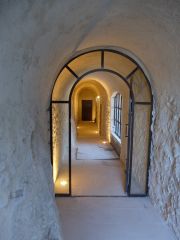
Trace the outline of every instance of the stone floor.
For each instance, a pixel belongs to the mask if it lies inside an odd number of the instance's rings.
[[[56,199],[61,218],[62,225],[62,229],[64,236],[64,240],[173,240],[174,237],[165,223],[161,219],[161,218],[150,202],[149,198],[130,198],[126,197],[123,188],[123,176],[119,160],[101,160],[102,156],[104,159],[104,153],[99,149],[95,150],[102,139],[97,138],[96,130],[88,129],[91,130],[91,137],[79,133],[80,150],[83,154],[84,145],[81,143],[84,142],[87,155],[87,159],[75,160],[72,163],[72,195],[81,195],[85,197],[60,197]],[[96,197],[88,197],[85,195],[96,195]],[[104,197],[101,195],[109,195],[109,197]],[[113,197],[110,195],[118,195],[120,196]],[[98,161],[97,158],[96,153],[98,153]],[[90,151],[88,145],[89,143]],[[92,154],[92,149],[94,149]]]
[[[121,165],[119,157],[111,146],[106,139],[100,138],[97,129],[96,124],[87,122],[85,122],[78,125],[78,133],[77,146],[78,146],[76,159],[72,160],[72,195],[75,196],[79,195],[92,196],[122,196],[126,195],[124,191],[124,172]]]
[[[78,128],[77,149],[77,154],[75,159],[72,159],[72,176],[71,180],[72,186],[72,195],[75,196],[96,196],[94,195],[103,196],[122,196],[126,195],[124,191],[125,179],[124,173],[119,157],[114,150],[107,140],[100,137],[98,133],[96,124],[89,122],[86,122],[79,124]],[[61,171],[61,175],[59,175],[55,183],[55,193],[69,193],[68,176],[68,167],[63,171]],[[61,179],[66,180],[67,184],[62,186]]]
[[[64,240],[173,240],[174,237],[165,223],[161,219],[161,218],[150,202],[148,198],[109,197],[93,197],[95,198],[87,197],[67,197],[65,198],[56,198],[56,200],[60,213],[62,225],[62,229],[64,236]]]
[[[79,195],[92,196],[123,196],[125,195],[123,187],[123,173],[121,173],[120,165],[119,161],[115,160],[102,160],[90,161],[86,160],[86,161],[81,160],[74,164],[73,163],[72,172],[72,195],[75,196]]]

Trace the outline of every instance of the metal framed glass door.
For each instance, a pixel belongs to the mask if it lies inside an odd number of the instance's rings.
[[[127,192],[129,196],[146,196],[148,192],[148,172],[150,160],[151,135],[152,111],[152,96],[149,85],[144,75],[141,70],[137,70],[132,76],[130,80],[130,84],[134,99],[130,102],[129,127],[129,131],[128,135],[129,141],[127,167],[126,182],[127,180]]]
[[[147,195],[148,189],[148,171],[150,159],[151,141],[151,133],[152,113],[153,97],[149,81],[139,64],[126,54],[113,49],[105,48],[107,49],[101,48],[81,53],[69,60],[60,71],[54,85],[51,98],[51,148],[53,168],[53,175],[55,186],[55,193],[62,195],[71,195],[71,99],[73,91],[77,83],[89,74],[101,72],[111,73],[119,77],[119,80],[125,82],[130,90],[129,119],[127,126],[127,149],[128,147],[126,166],[126,190],[129,196],[143,196]]]

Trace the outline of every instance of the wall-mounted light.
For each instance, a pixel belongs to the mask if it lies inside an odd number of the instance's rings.
[[[100,100],[100,96],[97,96],[96,99],[96,101],[99,101]]]
[[[66,180],[61,180],[60,183],[61,186],[65,187],[68,183]]]

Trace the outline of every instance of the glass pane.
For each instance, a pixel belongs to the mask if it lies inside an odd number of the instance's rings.
[[[67,101],[69,100],[69,96],[71,89],[74,84],[76,80],[75,76],[66,68],[65,67],[59,76],[56,82],[53,92],[52,100],[57,101],[57,100],[62,101]]]
[[[145,194],[146,192],[146,184],[147,172],[148,158],[149,136],[150,122],[150,118],[151,106],[147,105],[135,105],[134,122],[133,143],[132,167],[131,180],[131,188],[130,193],[133,194]]]
[[[101,68],[101,53],[100,51],[96,51],[94,52],[88,53],[81,56],[75,59],[70,63],[68,65],[79,77],[86,72],[94,69]]]
[[[55,193],[64,194],[68,194],[69,192],[69,136],[69,126],[68,122],[69,116],[69,105],[67,104],[57,103],[53,103],[52,106],[52,123],[53,145],[53,175],[55,187]]]
[[[136,65],[131,61],[127,58],[121,55],[114,53],[105,51],[104,54],[104,67],[115,71],[119,73],[125,77],[136,68]]]
[[[132,76],[131,80],[132,84],[132,88],[134,95],[135,101],[138,102],[150,102],[151,100],[151,92],[149,86],[145,77],[142,71],[141,70],[137,70],[133,76]]]
[[[129,78],[128,77],[127,81],[130,85],[131,79],[132,78]]]

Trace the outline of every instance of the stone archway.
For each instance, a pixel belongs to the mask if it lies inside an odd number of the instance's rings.
[[[53,88],[51,103],[51,148],[54,173],[54,181],[56,181],[57,175],[60,174],[66,179],[67,186],[65,192],[63,191],[59,194],[71,195],[71,99],[75,86],[84,78],[90,74],[100,72],[109,73],[116,76],[128,86],[130,94],[129,117],[127,136],[128,140],[128,147],[126,163],[126,190],[129,196],[146,196],[148,192],[148,171],[150,160],[151,131],[150,127],[152,122],[152,113],[153,97],[150,82],[139,64],[135,60],[124,53],[113,49],[105,48],[98,48],[81,53],[69,60],[61,70]],[[64,131],[62,131],[57,127],[54,126],[59,126]],[[69,136],[69,138],[65,137],[64,134]],[[69,124],[67,121],[69,118]]]

